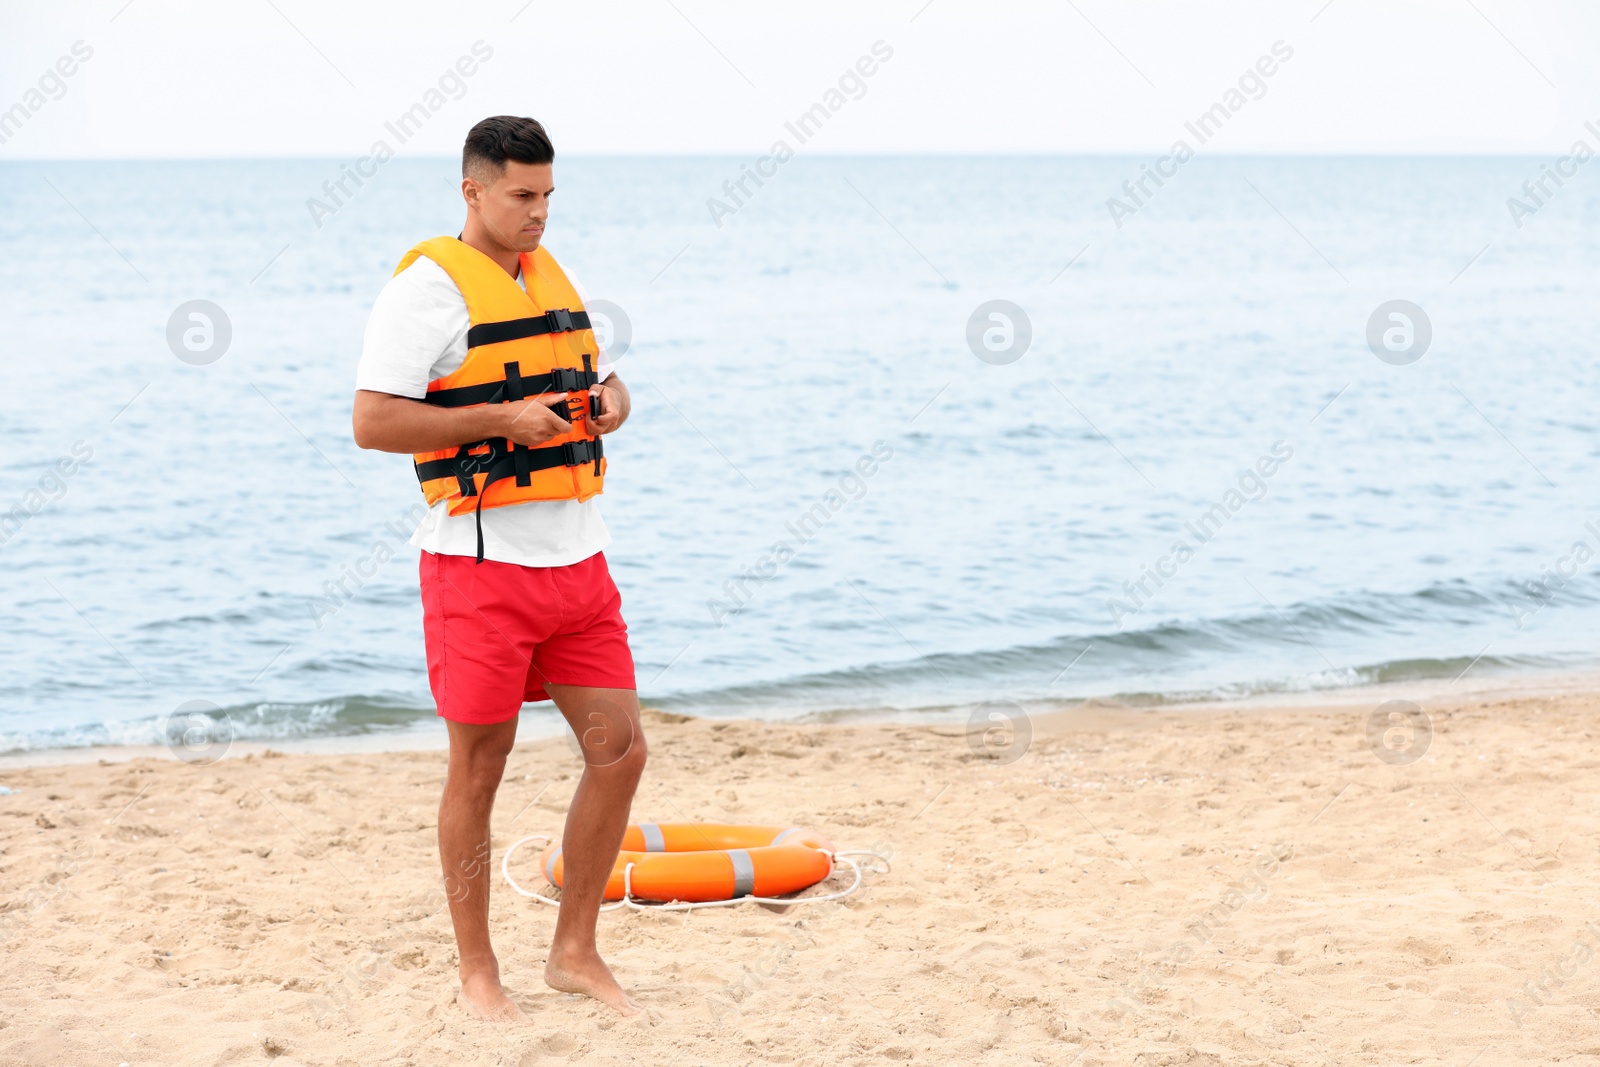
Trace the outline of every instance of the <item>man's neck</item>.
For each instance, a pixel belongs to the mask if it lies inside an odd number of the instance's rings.
[[[520,256],[517,251],[492,240],[481,226],[475,225],[476,219],[469,217],[458,239],[492,259],[514,279],[520,272]]]

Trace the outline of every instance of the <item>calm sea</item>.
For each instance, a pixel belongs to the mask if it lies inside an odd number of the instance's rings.
[[[1159,700],[1593,665],[1600,622],[1600,498],[1595,491],[1600,173],[1581,172],[1516,226],[1506,205],[1543,161],[1517,158],[1196,158],[1148,196],[1122,192],[1146,161],[1132,158],[831,158],[799,156],[734,201],[722,188],[742,175],[740,159],[561,159],[547,245],[609,308],[636,411],[606,447],[612,463],[602,503],[646,702],[702,714],[786,717],[860,711],[959,717],[981,701]],[[240,738],[436,733],[424,666],[415,554],[400,533],[418,492],[405,458],[357,450],[348,433],[353,374],[368,308],[399,257],[415,240],[460,229],[453,161],[395,159],[335,205],[322,190],[341,170],[329,160],[0,164],[6,382],[0,401],[0,751],[159,741],[174,710],[196,701],[224,709]],[[183,306],[210,301],[210,335]]]

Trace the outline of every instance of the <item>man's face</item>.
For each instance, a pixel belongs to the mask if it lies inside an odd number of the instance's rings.
[[[528,164],[508,160],[502,173],[486,184],[480,179],[468,178],[464,180],[468,202],[481,218],[490,234],[506,247],[521,253],[534,251],[540,243],[548,215],[550,196],[553,190],[553,164]]]

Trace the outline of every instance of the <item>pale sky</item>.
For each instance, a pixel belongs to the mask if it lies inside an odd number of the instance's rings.
[[[1279,43],[1293,55],[1232,99],[1243,102],[1207,148],[1215,152],[1560,153],[1600,117],[1600,5],[1588,0],[1122,0],[743,3],[730,0],[479,0],[471,3],[272,0],[113,0],[45,4],[0,0],[0,109],[9,109],[13,127],[0,126],[0,159],[361,155],[386,134],[384,124],[419,103],[436,105],[400,154],[455,155],[470,124],[492,113],[531,115],[546,123],[559,154],[762,154],[802,112],[821,103],[831,116],[806,149],[820,154],[1162,152]],[[470,77],[450,72],[477,44],[485,60],[468,62]]]

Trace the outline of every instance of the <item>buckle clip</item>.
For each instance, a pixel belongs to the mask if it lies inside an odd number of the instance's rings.
[[[550,332],[572,332],[575,328],[569,309],[562,308],[548,310],[545,316],[550,327]]]
[[[550,370],[551,392],[577,392],[583,389],[579,373],[575,368],[557,367]]]
[[[559,447],[561,450],[561,455],[564,465],[569,466],[576,466],[586,461],[579,458],[576,447],[576,442],[570,441],[562,443]]]

